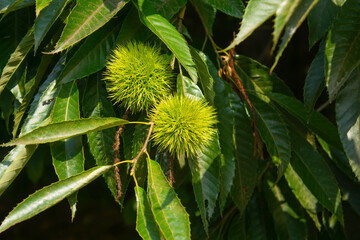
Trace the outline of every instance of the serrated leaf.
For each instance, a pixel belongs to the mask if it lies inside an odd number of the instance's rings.
[[[5,17],[8,14],[16,9],[18,5],[22,3],[25,0],[12,0],[11,2],[10,0],[6,8],[6,9],[3,14],[1,18],[0,19],[1,22]]]
[[[97,131],[113,127],[124,124],[128,124],[129,122],[120,118],[108,117],[102,118],[90,118],[59,122],[46,125],[38,128],[8,143],[2,144],[2,146],[11,146],[25,144],[25,145],[38,144],[53,142],[84,134],[86,134],[90,132]]]
[[[204,27],[206,32],[210,35],[212,36],[213,35],[212,28],[215,18],[216,13],[216,9],[214,8],[206,2],[201,0],[193,0],[192,3],[199,16]]]
[[[43,77],[46,72],[48,65],[51,63],[52,55],[44,55],[42,58],[32,85],[31,85],[29,90],[27,91],[25,96],[22,101],[20,106],[17,110],[14,119],[14,123],[13,130],[12,132],[14,137],[17,136],[17,132],[18,128],[19,127],[22,120],[24,114],[29,105],[31,100],[38,89],[38,87]]]
[[[50,144],[51,153],[53,161],[54,169],[60,181],[84,171],[84,156],[81,136],[77,136],[75,137],[56,142]],[[78,119],[80,118],[79,99],[79,93],[75,81],[67,84],[62,85],[54,104],[52,116],[52,123],[58,122]],[[75,216],[77,197],[77,192],[67,198],[68,199],[72,213],[72,220]]]
[[[231,106],[234,111],[234,116],[235,154],[236,165],[235,166],[235,174],[233,186],[231,190],[231,195],[234,202],[241,213],[245,211],[247,205],[251,197],[257,181],[258,169],[258,160],[254,158],[254,138],[250,120],[246,113],[245,107],[238,96],[233,93],[231,96]]]
[[[37,191],[24,200],[14,208],[4,220],[0,227],[0,232],[3,232],[12,226],[18,223],[28,219],[47,209],[51,207],[80,189],[88,184],[94,180],[113,167],[111,164],[110,166],[106,166],[96,167],[90,169],[79,174],[63,180],[56,182]]]
[[[164,17],[169,20],[170,19],[177,13],[179,12],[179,10],[185,6],[187,2],[187,0],[152,0],[151,3],[154,7],[157,12]]]
[[[270,99],[278,104],[292,115],[298,119],[313,132],[318,135],[323,139],[326,139],[327,142],[336,148],[340,150],[342,149],[340,140],[337,129],[328,119],[321,114],[315,111],[313,111],[310,113],[307,112],[304,105],[299,101],[295,98],[293,98],[280,94],[276,93],[266,94]]]
[[[200,89],[197,85],[193,83],[191,79],[185,76],[182,76],[180,73],[177,77],[177,94],[180,96],[188,96],[186,95],[194,96],[197,98],[203,98],[203,95]]]
[[[210,75],[208,67],[203,59],[207,57],[201,52],[199,52],[192,47],[190,47],[190,51],[193,59],[195,63],[197,71],[198,72],[200,81],[205,99],[210,103],[210,105],[214,106],[214,99],[215,95],[214,88],[214,80],[212,76]]]
[[[62,68],[62,63],[65,57],[62,57],[54,68],[53,73],[49,75],[46,81],[41,85],[37,94],[36,94],[28,112],[28,116],[25,121],[22,127],[20,135],[24,132],[24,134],[36,128],[46,120],[50,114],[52,108],[52,104],[43,104],[44,101],[55,97],[57,93],[57,89],[55,88],[56,80],[56,76]],[[0,165],[0,195],[4,192],[24,167],[36,149],[38,145],[28,145],[30,146],[18,145],[8,154]]]
[[[208,223],[213,215],[216,204],[216,201],[220,190],[219,169],[219,157],[220,151],[218,135],[215,135],[207,148],[205,148],[203,152],[199,152],[196,158],[189,159],[189,164],[192,175],[192,183],[194,190],[195,198],[201,213],[205,231],[208,232]]]
[[[63,84],[69,82],[73,80],[82,78],[98,71],[105,67],[106,61],[115,42],[116,37],[118,32],[118,24],[114,25],[115,22],[110,22],[90,36],[84,42],[67,63],[64,68],[64,69],[59,78],[60,83]]]
[[[104,82],[102,82],[99,76],[101,74],[95,74],[94,76],[90,76],[87,82],[82,104],[82,108],[84,117],[111,117],[116,116],[112,105],[107,96],[104,86]],[[104,130],[88,133],[87,138],[89,145],[89,149],[95,160],[97,166],[112,164],[114,156],[112,146],[115,140],[115,128],[110,128]],[[114,171],[109,171],[104,174],[105,181],[116,202],[117,200],[117,184]],[[120,175],[123,184],[124,177],[128,174],[122,174],[124,167],[122,163],[119,167],[120,171]]]
[[[244,56],[240,55],[236,60],[235,65],[236,71],[243,82],[244,87],[245,89],[254,90],[260,99],[264,98],[264,94],[275,92],[284,94],[288,96],[293,96],[292,92],[282,79],[281,79],[274,73],[269,74],[269,69],[265,66],[251,58]]]
[[[252,101],[255,107],[257,115],[258,123],[258,130],[261,137],[264,142],[271,157],[275,164],[278,168],[278,179],[282,176],[286,169],[290,161],[291,155],[291,142],[289,137],[288,132],[287,126],[282,116],[273,109],[270,104],[264,102],[256,98],[251,98]]]
[[[219,133],[219,139],[221,152],[220,185],[220,193],[219,197],[220,211],[222,212],[225,206],[227,198],[232,186],[235,173],[235,155],[233,141],[228,140],[233,138],[234,130],[234,114],[232,109],[231,109],[229,96],[230,88],[227,84],[226,86],[220,77],[219,78],[218,72],[214,65],[206,55],[202,54],[201,56],[207,65],[209,70],[209,72],[214,81],[213,84],[213,90],[215,94],[214,101],[214,105],[216,109],[217,115],[218,124],[217,125]]]
[[[219,137],[216,133],[211,140],[208,147],[202,151],[197,153],[199,154],[196,157],[188,159],[189,164],[192,176],[192,182],[196,201],[198,205],[201,215],[204,226],[206,233],[208,230],[208,222],[213,214],[216,205],[216,201],[220,190],[219,170],[220,156],[220,148]],[[199,97],[200,99],[204,99],[204,97],[196,84],[188,79],[189,78],[184,78],[185,86],[185,94],[191,95],[192,89],[197,89],[195,97]]]
[[[319,1],[316,5],[310,12],[307,19],[308,19],[307,24],[308,22],[309,34],[309,47],[312,48],[316,42],[320,40],[325,34],[329,29],[340,9],[340,8],[335,5],[331,0],[319,0]]]
[[[282,2],[282,0],[250,0],[247,5],[245,11],[242,21],[240,29],[234,40],[225,50],[229,50],[239,44],[252,34],[256,28],[257,28],[273,15],[274,15],[279,6]]]
[[[34,28],[33,26],[23,38],[15,50],[11,55],[11,56],[3,70],[2,73],[0,80],[0,95],[4,89],[11,78],[19,67],[22,62],[25,58],[28,52],[30,51],[34,44],[34,36],[33,32]]]
[[[274,25],[274,30],[272,34],[273,36],[273,43],[272,52],[273,52],[277,44],[281,34],[289,19],[292,15],[297,6],[301,0],[284,0],[279,6],[279,7],[276,12],[275,16]]]
[[[63,50],[73,45],[82,39],[86,37],[91,34],[102,26],[110,20],[127,2],[123,0],[94,0],[90,1],[84,0],[78,0],[77,4],[71,12],[67,19],[67,23],[59,40],[53,51],[55,53]]]
[[[152,160],[148,159],[148,195],[150,200],[152,212],[154,216],[156,222],[161,232],[165,238],[169,240],[176,239],[190,239],[190,225],[189,216],[185,209],[182,205],[176,193],[167,180],[161,169],[160,165],[156,162]]]
[[[232,0],[205,0],[205,1],[215,8],[223,12],[228,15],[235,17],[240,18],[244,15],[243,14],[245,7],[242,1]]]
[[[153,215],[151,211],[151,209],[148,198],[144,189],[138,186],[137,185],[134,189],[136,196],[137,206],[137,210],[136,229],[140,236],[145,240],[152,240],[150,239],[156,240],[161,239],[161,234],[159,231],[158,226],[157,226]]]
[[[360,2],[356,0],[347,0],[343,6],[339,15],[328,35],[325,52],[327,60],[327,66],[326,83],[329,94],[329,99],[332,101],[340,89],[360,63],[360,30],[357,23],[360,21]]]
[[[337,98],[336,103],[336,118],[340,137],[345,151],[353,171],[358,179],[360,180],[360,71],[358,67],[352,74],[344,87],[340,91]]]
[[[159,37],[175,56],[180,63],[187,71],[192,80],[196,83],[197,81],[197,74],[195,64],[192,59],[189,48],[185,40],[181,34],[177,30],[174,26],[169,23],[165,18],[158,14],[151,4],[150,5],[149,0],[136,0],[136,6],[138,10],[140,19],[153,33]]]
[[[264,189],[264,194],[268,205],[273,217],[275,229],[277,235],[277,239],[283,240],[292,239],[306,239],[307,231],[305,219],[302,215],[302,209],[297,206],[296,202],[292,202],[286,195],[286,193],[284,189],[274,183],[274,182],[268,175],[264,180],[265,184]]]
[[[319,204],[317,200],[303,182],[299,175],[296,173],[292,167],[291,162],[284,174],[285,177],[287,182],[293,193],[299,202],[309,215],[314,222],[319,231],[321,228],[321,224],[317,216],[318,211],[320,210],[318,204]]]
[[[36,0],[36,16],[38,17],[40,12],[49,5],[52,1],[53,0]]]
[[[293,131],[291,130],[292,146],[294,153],[291,163],[292,168],[301,179],[305,185],[323,206],[336,215],[342,223],[343,221],[343,216],[340,198],[340,192],[335,179],[330,169],[321,156],[312,145],[311,145],[304,139]]]
[[[0,14],[1,14],[5,13],[10,6],[14,1],[15,0],[4,0],[0,1]],[[10,10],[13,11],[23,8],[32,5],[35,3],[35,0],[25,0],[23,1],[15,7]]]
[[[38,3],[37,2],[36,9],[37,17],[35,21],[35,26],[34,35],[35,41],[34,52],[36,52],[40,44],[45,36],[56,20],[60,15],[65,7],[68,1],[69,0],[55,0],[53,1],[41,1],[42,6],[38,7]]]
[[[320,0],[300,0],[293,13],[290,17],[286,25],[284,32],[283,38],[276,55],[275,60],[272,66],[270,72],[274,69],[278,62],[282,54],[285,49],[298,28],[299,28],[302,22],[304,21],[311,10],[317,3]]]
[[[323,41],[317,54],[312,62],[309,70],[305,80],[304,91],[303,95],[304,97],[304,104],[308,112],[312,111],[314,107],[317,100],[325,87],[325,81],[324,75],[325,71],[324,69],[325,61],[325,51],[324,53],[325,42]]]

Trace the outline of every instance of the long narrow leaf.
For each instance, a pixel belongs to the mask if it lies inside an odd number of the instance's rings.
[[[178,60],[182,65],[188,72],[190,76],[195,83],[197,82],[197,75],[195,65],[192,59],[189,48],[185,40],[182,35],[178,32],[176,28],[168,22],[165,18],[158,14],[148,0],[137,0],[136,6],[138,9],[140,18],[143,23],[155,34],[162,40],[167,47],[171,50]]]
[[[98,29],[110,20],[128,1],[122,0],[94,0],[90,1],[84,0],[78,0],[77,4],[70,14],[67,19],[67,23],[64,29],[60,39],[57,43],[53,52],[55,53],[63,50],[71,46],[92,33]]]
[[[118,118],[108,117],[106,118],[91,118],[75,120],[52,123],[45,126],[42,126],[8,143],[2,144],[2,146],[11,146],[25,144],[25,145],[34,144],[39,144],[58,141],[61,140],[95,131],[97,131],[129,123],[128,121]]]
[[[176,193],[167,180],[162,171],[160,165],[156,162],[152,160],[148,159],[148,193],[151,205],[152,212],[154,216],[156,222],[159,228],[165,239],[170,240],[190,240],[190,225],[189,216],[185,209],[178,198]]]
[[[106,166],[96,167],[90,169],[79,174],[52,184],[37,191],[24,200],[12,210],[2,223],[0,227],[0,233],[3,232],[12,226],[18,223],[28,219],[47,209],[51,207],[80,189],[88,184],[94,180],[113,167],[111,164],[110,166]]]
[[[156,240],[161,239],[161,234],[153,216],[148,198],[144,189],[140,187],[136,186],[134,190],[136,195],[137,205],[137,210],[136,229],[141,237],[145,240],[152,240],[150,239]]]

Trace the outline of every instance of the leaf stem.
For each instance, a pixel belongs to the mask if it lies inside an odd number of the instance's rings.
[[[149,142],[152,131],[153,130],[154,122],[150,122],[150,127],[148,133],[148,134],[145,141],[143,146],[138,154],[133,160],[133,166],[131,170],[130,174],[132,177],[135,173],[135,169],[137,162],[141,155],[145,152],[147,155],[146,147],[147,149],[148,142]]]

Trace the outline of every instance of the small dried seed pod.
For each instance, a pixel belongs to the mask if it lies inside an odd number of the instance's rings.
[[[112,57],[108,63],[107,70],[105,73],[105,79],[107,83],[107,88],[110,93],[110,97],[117,103],[118,103],[134,112],[137,112],[148,109],[163,98],[169,95],[171,90],[171,80],[173,76],[170,66],[168,58],[160,53],[160,48],[140,42],[131,42],[131,41],[122,46],[118,46],[114,52]]]

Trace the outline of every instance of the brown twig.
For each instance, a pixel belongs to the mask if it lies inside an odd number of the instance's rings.
[[[153,129],[154,123],[152,122],[150,122],[150,126],[147,137],[142,148],[141,149],[138,154],[133,160],[134,162],[133,161],[133,166],[131,170],[130,175],[134,175],[135,173],[135,169],[137,162],[140,157],[146,150],[148,143],[150,139],[151,134]]]
[[[113,147],[114,160],[113,158],[114,165],[120,162],[119,155],[120,137],[125,127],[124,125],[119,125],[115,135],[115,141],[112,147]],[[116,183],[117,181],[117,198],[115,199],[119,200],[121,198],[122,194],[122,185],[121,180],[119,167],[116,165],[114,168]],[[128,115],[130,112],[128,109],[122,117],[122,119],[126,120],[128,119]]]
[[[248,104],[250,108],[251,113],[253,117],[252,126],[253,124],[254,136],[255,140],[254,141],[254,147],[253,154],[255,158],[257,150],[259,140],[260,140],[259,134],[257,128],[257,118],[254,107],[246,92],[242,83],[235,69],[234,59],[233,57],[235,54],[235,48],[233,48],[229,50],[229,56],[227,60],[228,65],[224,66],[224,70],[222,76],[224,78],[229,82],[231,86],[235,91],[241,99],[245,99]]]
[[[173,187],[174,183],[175,183],[174,172],[174,160],[172,156],[169,157],[168,168],[169,168],[168,173],[168,180],[171,186]]]

